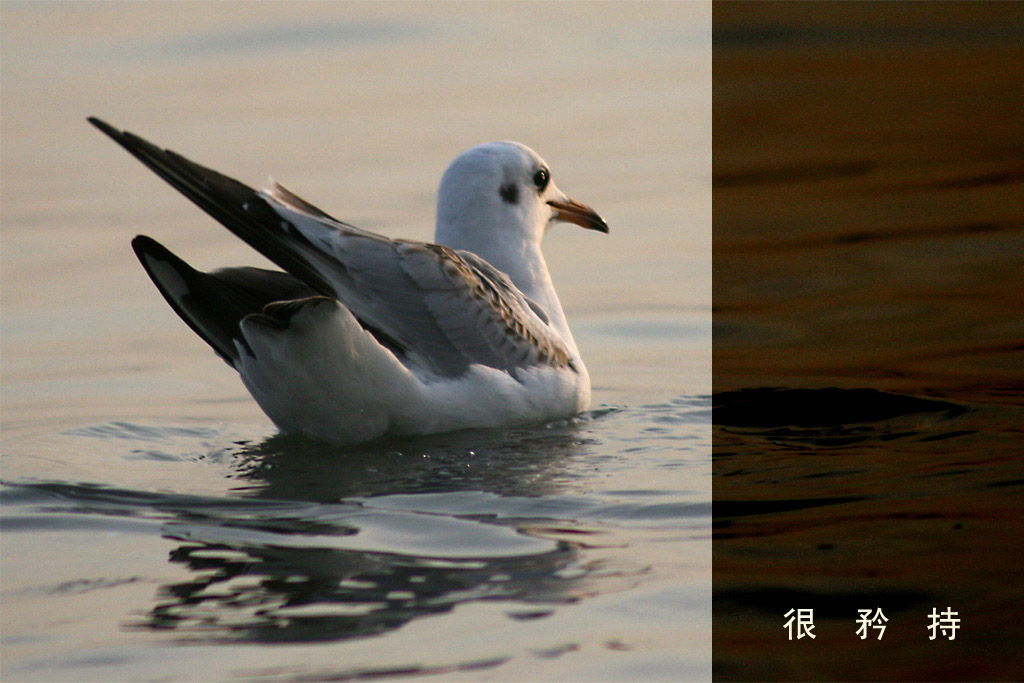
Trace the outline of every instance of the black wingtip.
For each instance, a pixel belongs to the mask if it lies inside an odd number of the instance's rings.
[[[162,292],[164,291],[161,280],[153,269],[154,262],[163,262],[168,264],[180,273],[200,275],[200,272],[191,267],[187,263],[164,246],[152,238],[139,234],[131,241],[131,245],[137,257],[147,273]]]
[[[131,245],[136,255],[146,268],[146,257],[155,257],[163,260],[167,260],[167,256],[177,259],[168,249],[152,238],[141,234],[132,239]]]
[[[94,116],[86,119],[203,210],[266,257],[322,295],[333,295],[334,288],[312,263],[316,252],[298,232],[286,233],[279,215],[256,190],[234,179],[202,166],[170,150],[162,148],[128,131],[121,131]]]
[[[122,133],[104,121],[96,117],[91,116],[87,117],[87,121],[109,136],[115,138]]]
[[[210,275],[197,271],[157,241],[145,235],[137,235],[131,242],[134,251],[147,274],[175,313],[226,362],[233,367],[238,355],[234,340],[237,336],[237,321],[242,316],[233,309],[232,302],[220,294],[220,288]],[[173,289],[168,286],[167,268],[174,272],[178,284]],[[185,295],[174,292],[182,286],[185,290]],[[189,303],[189,297],[196,299],[201,304]]]

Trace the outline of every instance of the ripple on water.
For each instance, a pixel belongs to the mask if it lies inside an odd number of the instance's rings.
[[[969,409],[963,405],[942,400],[897,394],[871,389],[785,389],[766,387],[719,393],[714,396],[713,420],[715,425],[727,432],[769,438],[778,442],[808,445],[818,447],[840,447],[873,440],[884,441],[914,437],[925,439],[943,438],[944,434],[930,435],[935,426],[964,415]],[[955,434],[970,434],[971,430],[956,430]]]
[[[195,438],[208,439],[214,438],[220,435],[223,427],[211,426],[198,426],[166,425],[156,426],[120,421],[115,421],[107,423],[73,428],[65,430],[61,433],[70,436],[79,436],[92,438],[124,440],[174,444],[179,443],[181,439],[191,439]]]
[[[144,424],[120,421],[68,429],[55,436],[65,454],[99,444],[97,472],[132,485],[59,481],[21,481],[4,487],[4,528],[7,533],[73,531],[99,540],[108,531],[156,534],[171,545],[169,562],[186,570],[185,578],[160,584],[152,603],[124,625],[130,629],[172,632],[180,639],[201,641],[296,642],[335,640],[390,632],[418,617],[446,612],[469,601],[512,600],[523,607],[507,613],[508,620],[540,619],[558,605],[634,586],[647,570],[649,558],[625,550],[665,532],[689,537],[710,527],[710,491],[701,490],[699,469],[710,465],[709,431],[701,423],[710,409],[709,397],[685,397],[639,407],[610,406],[538,427],[461,432],[414,439],[393,439],[342,450],[296,436],[271,436],[231,424]],[[117,588],[122,578],[81,580],[82,590]],[[189,488],[190,480],[221,479],[227,489]],[[164,473],[192,473],[178,478],[146,479],[147,466]],[[678,481],[654,473],[668,466],[681,467]],[[110,461],[133,464],[110,475]]]

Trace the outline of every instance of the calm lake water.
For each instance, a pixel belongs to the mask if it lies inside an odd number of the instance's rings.
[[[706,4],[527,5],[2,3],[2,628],[3,680],[333,680],[441,673],[446,680],[707,680],[711,674],[710,6]],[[352,224],[394,236],[430,239],[439,174],[456,154],[487,139],[519,139],[545,156],[561,189],[596,208],[612,227],[608,237],[560,225],[545,241],[548,264],[595,384],[592,410],[572,420],[534,427],[391,441],[345,450],[277,434],[230,370],[174,316],[136,263],[128,242],[137,233],[150,234],[201,268],[266,263],[85,122],[96,115],[254,185],[270,176]]]

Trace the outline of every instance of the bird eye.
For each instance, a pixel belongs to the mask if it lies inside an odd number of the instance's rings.
[[[543,191],[546,187],[550,178],[548,170],[545,168],[541,168],[534,174],[533,181],[539,191]]]

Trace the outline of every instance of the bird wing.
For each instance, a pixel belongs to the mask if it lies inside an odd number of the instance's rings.
[[[242,319],[252,314],[261,313],[267,305],[284,300],[306,299],[316,294],[299,280],[284,272],[247,267],[222,269],[209,273],[197,271],[154,240],[140,234],[131,243],[145,270],[173,310],[230,365],[234,366],[239,354],[236,343],[247,345],[239,327]]]
[[[474,254],[424,242],[392,239],[343,223],[278,185],[263,193],[92,117],[91,122],[244,241],[314,291],[340,300],[363,324],[386,335],[391,349],[405,362],[438,377],[459,376],[473,363],[511,372],[536,365],[572,367],[569,349],[548,323],[542,309],[520,292],[505,275]]]

